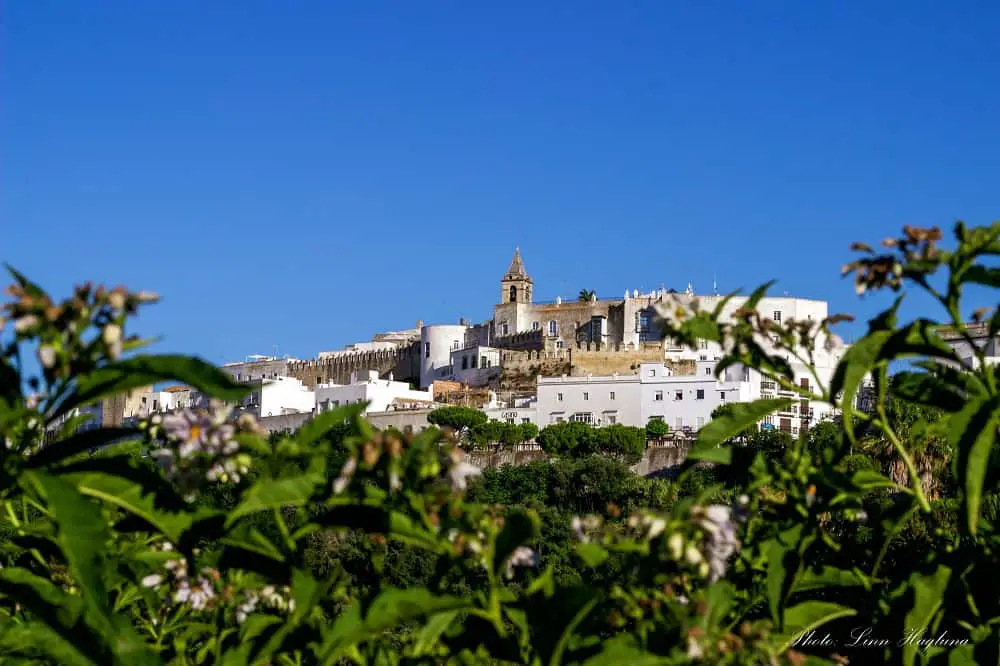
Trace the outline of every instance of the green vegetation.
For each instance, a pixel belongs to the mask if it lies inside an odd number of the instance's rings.
[[[197,358],[135,354],[143,344],[124,330],[149,295],[83,285],[61,303],[15,272],[0,328],[0,656],[4,664],[528,664],[535,666],[638,664],[796,664],[878,663],[957,666],[1000,662],[1000,583],[995,575],[1000,549],[1000,463],[996,443],[1000,418],[1000,379],[980,348],[971,364],[952,351],[932,318],[902,320],[899,306],[906,289],[920,289],[942,308],[945,324],[973,343],[962,316],[964,287],[999,288],[1000,225],[971,229],[959,223],[952,248],[944,248],[939,231],[908,228],[880,254],[860,243],[861,258],[847,266],[859,293],[887,288],[902,294],[846,353],[830,386],[801,387],[788,359],[807,364],[839,318],[778,324],[755,311],[768,286],[755,291],[731,321],[681,301],[661,309],[660,330],[693,350],[702,339],[721,341],[728,354],[719,365],[749,364],[798,400],[827,401],[843,410],[839,423],[819,426],[797,439],[755,425],[793,401],[785,398],[725,406],[700,433],[677,480],[637,478],[625,465],[645,447],[645,429],[558,423],[536,434],[550,458],[530,465],[480,472],[457,445],[516,441],[530,431],[454,408],[439,409],[434,421],[456,435],[433,428],[414,437],[372,430],[355,406],[321,414],[291,436],[265,436],[251,418],[233,416],[221,401],[236,402],[250,390]],[[127,390],[165,381],[180,381],[221,402],[128,427],[80,430],[85,408]],[[985,335],[1000,335],[1000,314],[979,311]],[[857,646],[857,627],[871,629],[870,642]],[[766,335],[780,346],[773,354],[757,343]],[[890,366],[908,361],[907,371],[890,376]]]

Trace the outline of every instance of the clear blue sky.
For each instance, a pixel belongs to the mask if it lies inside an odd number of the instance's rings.
[[[415,323],[487,319],[515,244],[520,246],[539,298],[571,297],[584,287],[615,297],[628,288],[710,286],[715,273],[723,291],[777,278],[782,292],[830,300],[834,310],[872,312],[838,276],[851,240],[879,240],[905,223],[949,225],[957,217],[984,224],[1000,213],[1000,4],[986,1],[954,2],[505,2],[153,1],[105,2],[35,0],[5,3],[0,51],[0,256],[59,293],[86,278],[157,290],[164,300],[141,318],[141,334],[165,334],[160,350],[196,352],[215,362],[273,350],[304,356]]]

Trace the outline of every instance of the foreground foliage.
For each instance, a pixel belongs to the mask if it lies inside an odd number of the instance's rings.
[[[885,243],[889,255],[858,245],[864,256],[850,266],[859,292],[916,286],[941,303],[948,324],[970,345],[971,362],[952,351],[932,319],[899,320],[900,297],[846,354],[830,386],[800,387],[788,362],[793,355],[807,364],[836,321],[775,323],[755,311],[767,288],[756,290],[731,323],[680,298],[661,312],[667,335],[694,348],[702,338],[722,343],[726,354],[717,371],[739,362],[758,369],[798,399],[827,401],[843,409],[842,422],[791,442],[755,430],[756,423],[792,399],[733,405],[701,430],[683,477],[673,484],[642,480],[592,458],[479,476],[452,435],[433,429],[414,437],[372,431],[355,406],[319,415],[292,436],[267,438],[249,418],[233,418],[222,403],[238,401],[248,390],[205,362],[186,357],[133,355],[142,341],[125,335],[127,320],[151,295],[83,286],[61,304],[15,272],[0,365],[0,500],[3,505],[0,581],[0,653],[8,663],[105,664],[395,664],[490,663],[559,664],[749,664],[856,663],[967,664],[1000,662],[997,562],[997,433],[1000,405],[997,377],[964,324],[960,299],[965,284],[999,287],[1000,226],[971,229],[957,224],[954,250],[939,248],[940,232],[912,229]],[[134,427],[79,430],[85,408],[110,395],[164,381],[182,381],[215,400],[199,410],[150,419]],[[569,425],[537,435],[542,447],[558,455],[645,446],[645,432],[627,429],[573,432]],[[486,420],[453,411],[440,416],[465,437]],[[1000,313],[978,313],[989,336],[1000,332]],[[915,369],[890,381],[889,365],[908,360]],[[36,355],[42,371],[31,377],[27,355]],[[777,353],[764,340],[779,340]]]

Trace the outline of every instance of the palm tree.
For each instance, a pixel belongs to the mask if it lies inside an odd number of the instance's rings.
[[[581,302],[587,302],[596,299],[596,291],[593,290],[581,289],[579,293],[578,300]]]

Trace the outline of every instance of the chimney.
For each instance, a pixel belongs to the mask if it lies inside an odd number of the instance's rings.
[[[464,317],[459,319],[459,324],[462,326],[466,326],[466,321]]]
[[[417,330],[418,330],[422,329],[424,325],[424,321],[422,320],[417,320],[416,325]]]

